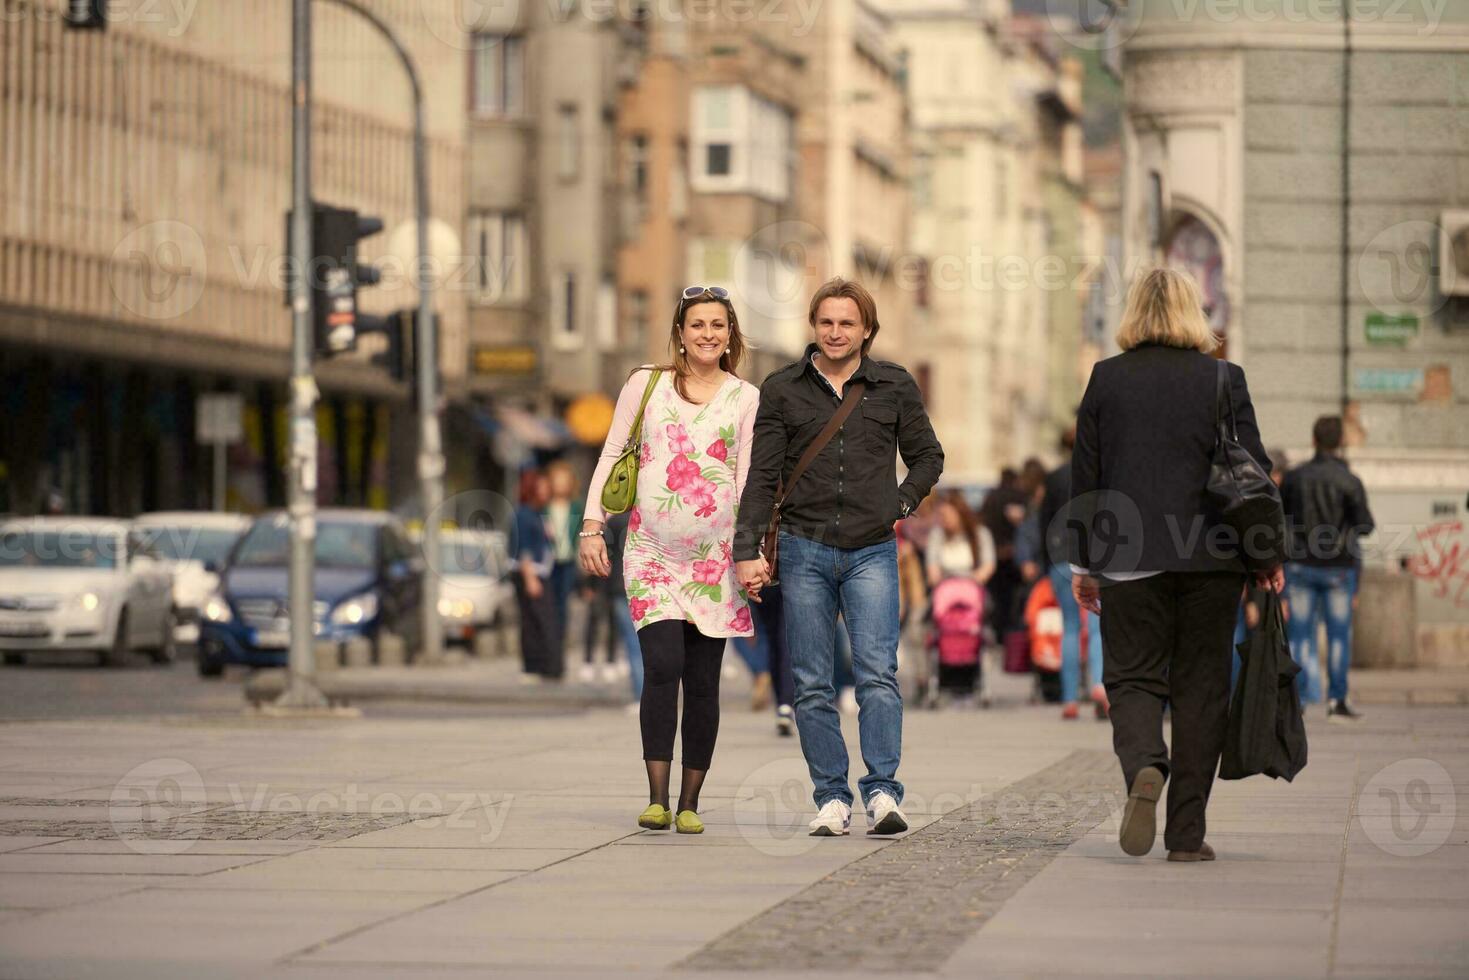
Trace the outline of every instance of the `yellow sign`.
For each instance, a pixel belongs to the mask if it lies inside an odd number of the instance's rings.
[[[493,347],[475,346],[472,352],[473,372],[477,375],[523,375],[534,374],[537,368],[537,351],[531,347]]]
[[[605,439],[610,429],[615,409],[614,403],[603,394],[596,393],[579,396],[567,409],[565,421],[573,436],[583,443],[589,445],[600,445]]]

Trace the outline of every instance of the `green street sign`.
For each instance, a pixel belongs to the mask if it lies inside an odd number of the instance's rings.
[[[1417,337],[1419,332],[1419,318],[1413,314],[1397,314],[1371,313],[1366,316],[1366,339],[1370,344],[1404,346],[1409,341]]]

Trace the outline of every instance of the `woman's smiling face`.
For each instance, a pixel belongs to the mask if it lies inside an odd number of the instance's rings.
[[[730,329],[728,312],[723,303],[715,301],[692,304],[685,310],[683,326],[680,331],[680,341],[692,367],[710,369],[717,367],[721,357],[729,345]]]

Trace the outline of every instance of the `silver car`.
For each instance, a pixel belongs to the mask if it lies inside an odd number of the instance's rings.
[[[57,517],[11,521],[0,524],[0,645],[6,663],[21,663],[25,651],[75,650],[96,651],[103,666],[123,666],[134,649],[146,650],[155,662],[171,662],[175,655],[171,574],[141,543],[131,538],[127,524],[110,519]]]
[[[131,522],[139,539],[173,575],[173,604],[176,617],[175,638],[179,644],[196,644],[199,637],[199,620],[203,606],[219,589],[219,572],[234,545],[250,526],[252,520],[244,515],[219,512],[180,511],[145,514]]]
[[[440,559],[429,564],[439,577],[439,610],[443,624],[446,642],[473,645],[476,634],[499,626],[506,611],[515,602],[513,588],[508,579],[510,566],[505,535],[497,531],[445,530],[441,532]]]

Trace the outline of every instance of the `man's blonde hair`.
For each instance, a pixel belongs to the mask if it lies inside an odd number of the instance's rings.
[[[1183,270],[1159,267],[1140,274],[1129,289],[1126,306],[1116,338],[1119,347],[1125,351],[1150,343],[1210,353],[1220,346],[1221,340],[1210,327],[1203,306],[1201,291],[1193,277]]]

